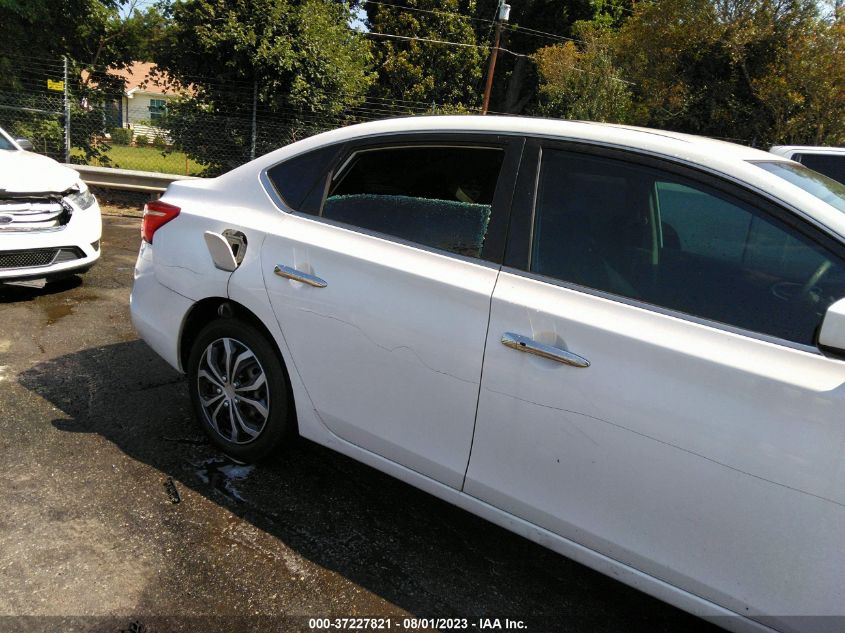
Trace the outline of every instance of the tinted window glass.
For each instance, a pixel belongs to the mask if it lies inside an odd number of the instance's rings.
[[[432,247],[472,257],[481,257],[492,210],[492,203],[504,152],[497,148],[459,147],[406,147],[363,151],[355,154],[336,177],[322,210],[323,217]]]
[[[668,233],[674,230],[680,248],[686,252],[702,256],[715,257],[724,261],[741,262],[745,251],[745,242],[742,237],[747,233],[752,216],[745,213],[737,213],[736,207],[729,202],[712,196],[700,190],[674,182],[666,182],[656,181],[655,186],[655,200],[658,204],[663,227]],[[682,227],[682,235],[674,227]]]
[[[318,214],[324,191],[324,187],[331,164],[338,150],[334,145],[302,154],[287,160],[269,169],[267,174],[273,185],[288,207],[294,210]]]
[[[845,183],[845,154],[838,155],[808,154],[796,154],[794,159],[811,169],[834,179],[841,183]]]
[[[840,260],[789,227],[759,211],[703,185],[631,163],[559,151],[544,151],[537,196],[531,270],[566,281],[734,326],[804,344],[812,344],[826,307],[845,295],[845,268]]]

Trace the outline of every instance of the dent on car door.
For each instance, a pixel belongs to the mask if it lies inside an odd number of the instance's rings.
[[[316,203],[304,213],[289,213],[262,246],[262,268],[268,293],[296,365],[322,422],[339,438],[449,485],[460,488],[466,468],[474,423],[490,299],[501,259],[512,191],[522,140],[492,137],[415,137],[346,148],[328,179],[321,178]]]
[[[541,154],[536,196],[532,185],[513,211],[513,245],[494,292],[475,436],[465,486],[469,494],[692,593],[748,616],[845,613],[845,429],[841,414],[845,400],[845,362],[822,356],[812,345],[824,308],[845,294],[845,273],[840,246],[780,219],[761,201],[759,207],[681,170],[620,155],[548,147]],[[589,363],[571,363],[573,355]]]

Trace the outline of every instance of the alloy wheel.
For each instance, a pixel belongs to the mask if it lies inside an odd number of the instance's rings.
[[[242,342],[233,338],[226,337],[214,340],[205,348],[199,363],[196,384],[201,406],[208,424],[226,441],[238,444],[247,444],[257,439],[266,425],[270,411],[270,394],[266,374],[254,352]]]

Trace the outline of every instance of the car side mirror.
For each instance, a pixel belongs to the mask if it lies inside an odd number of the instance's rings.
[[[34,151],[34,147],[31,141],[25,138],[19,138],[14,140],[22,150],[29,151]]]
[[[819,348],[832,351],[832,352],[845,355],[845,297],[835,302],[829,306],[826,312],[819,332],[818,341]]]

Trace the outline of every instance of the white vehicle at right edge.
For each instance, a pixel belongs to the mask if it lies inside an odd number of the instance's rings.
[[[148,204],[131,301],[132,320],[144,340],[174,367],[184,372],[197,420],[217,447],[241,460],[260,460],[300,433],[663,600],[733,630],[840,633],[845,624],[845,187],[784,157],[701,137],[604,124],[474,116],[399,119],[346,127],[289,145],[214,179],[174,183],[160,200]]]
[[[815,171],[823,174],[845,184],[845,147],[803,146],[775,146],[770,149],[771,153],[791,159]]]

